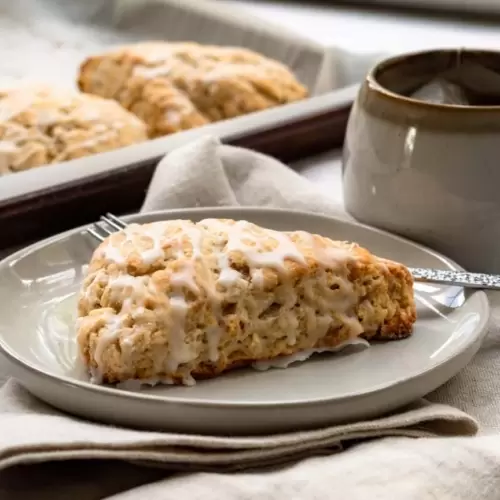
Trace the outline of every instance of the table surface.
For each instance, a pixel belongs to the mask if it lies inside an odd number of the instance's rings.
[[[401,13],[401,11],[353,8],[317,3],[313,0],[299,4],[295,2],[238,0],[217,0],[246,9],[253,14],[282,25],[322,43],[361,53],[385,52],[394,53],[440,47],[498,47],[499,43],[498,33],[500,22],[498,16],[496,22],[485,18],[474,20],[465,16],[447,18],[442,15]]]

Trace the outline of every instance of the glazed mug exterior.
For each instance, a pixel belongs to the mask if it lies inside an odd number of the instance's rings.
[[[404,93],[416,88],[442,66],[456,63],[457,50],[437,50],[390,58],[376,65],[368,75],[360,89],[349,118],[343,156],[343,186],[346,209],[355,218],[361,222],[396,233],[426,245],[450,257],[470,271],[500,273],[500,249],[496,246],[500,240],[500,106],[464,106],[435,104],[404,97]],[[468,51],[470,55],[489,65],[496,64],[500,72],[500,52],[486,51]]]

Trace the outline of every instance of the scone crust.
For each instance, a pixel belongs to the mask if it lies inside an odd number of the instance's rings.
[[[74,91],[41,85],[24,85],[17,88],[0,91],[0,174],[4,174],[21,171],[48,164],[61,162],[115,149],[143,141],[147,139],[147,133],[145,125],[141,120],[114,101]]]
[[[231,47],[210,46],[191,43],[144,42],[118,48],[89,58],[81,64],[78,83],[81,90],[117,100],[121,105],[133,112],[147,123],[150,137],[155,137],[242,115],[299,100],[307,96],[307,90],[284,65],[247,49]]]
[[[416,316],[411,274],[401,264],[377,258],[361,247],[302,232],[280,233],[264,229],[244,221],[220,220],[215,219],[194,223],[190,221],[171,221],[129,226],[126,231],[112,236],[97,248],[90,263],[79,300],[78,341],[83,360],[97,379],[107,382],[118,382],[132,379],[149,380],[166,380],[172,383],[183,383],[192,379],[213,377],[229,369],[311,348],[333,347],[359,335],[367,339],[399,339],[410,335]]]

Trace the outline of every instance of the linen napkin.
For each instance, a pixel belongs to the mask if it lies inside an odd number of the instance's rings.
[[[196,207],[235,206],[250,206],[288,208],[331,214],[344,218],[349,218],[344,212],[342,203],[332,199],[319,191],[316,185],[276,160],[268,156],[245,149],[223,145],[214,137],[206,136],[167,155],[158,165],[151,182],[141,211],[151,211],[165,209]]]
[[[490,432],[498,426],[500,388],[496,384],[497,371],[484,365],[476,371],[471,368],[426,400],[420,400],[392,414],[376,419],[314,430],[275,435],[244,437],[201,436],[127,429],[83,420],[63,413],[37,400],[13,380],[7,381],[0,390],[0,498],[45,499],[73,498],[79,500],[104,498],[116,493],[116,500],[185,498],[211,500],[262,498],[274,500],[285,498],[312,498],[331,499],[347,496],[354,498],[423,498],[499,498],[488,495],[491,488],[500,486],[500,438],[473,437],[478,431],[477,420],[463,410],[480,417]],[[222,145],[216,138],[206,137],[169,154],[159,163],[141,210],[198,206],[246,205],[294,208],[346,217],[341,204],[331,199],[314,184],[274,159],[248,150]],[[464,475],[475,485],[481,483],[483,496],[473,496]],[[500,338],[495,338],[489,352],[489,360],[498,349]],[[0,359],[0,377],[9,370]],[[138,466],[146,464],[164,467],[158,470]],[[185,474],[172,476],[172,471],[181,471]],[[435,496],[431,487],[444,494]]]

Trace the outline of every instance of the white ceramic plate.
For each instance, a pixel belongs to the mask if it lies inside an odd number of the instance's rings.
[[[258,372],[251,369],[238,370],[190,387],[157,387],[135,391],[92,385],[77,359],[74,335],[76,296],[84,270],[95,244],[76,230],[30,246],[0,263],[0,348],[9,362],[12,374],[33,394],[62,410],[95,420],[140,427],[200,433],[246,434],[293,430],[371,417],[393,410],[437,388],[466,365],[478,349],[484,333],[489,313],[488,303],[484,292],[465,294],[462,288],[418,285],[418,319],[413,336],[406,340],[377,344],[365,349],[318,356],[290,368]],[[172,218],[188,218],[195,220],[211,217],[244,219],[279,230],[306,230],[339,239],[356,241],[377,254],[419,267],[459,268],[453,262],[423,247],[384,232],[331,218],[297,212],[265,209],[220,208],[216,209],[195,209],[136,215],[127,219],[140,222]]]

